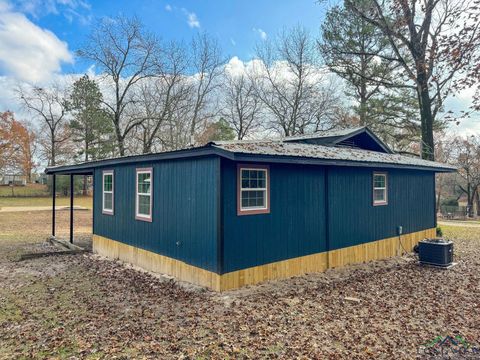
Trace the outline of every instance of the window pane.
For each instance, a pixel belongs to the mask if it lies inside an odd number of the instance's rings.
[[[138,185],[138,193],[150,193],[151,174],[149,173],[139,173],[138,175],[137,173]]]
[[[104,209],[108,210],[112,210],[113,208],[113,194],[111,193],[104,193]]]
[[[374,201],[379,201],[377,202],[385,201],[386,199],[386,190],[384,189],[374,189]]]
[[[242,187],[243,189],[247,189],[266,188],[266,170],[258,170],[242,169],[241,175],[242,181]]]
[[[113,178],[112,174],[105,174],[104,177],[104,191],[112,191]]]
[[[150,196],[148,195],[138,195],[138,214],[143,215],[150,215]]]
[[[385,187],[385,175],[374,175],[374,187]]]
[[[266,206],[265,201],[265,190],[260,190],[262,191],[242,191],[241,198],[241,204],[243,209],[248,208],[262,208]]]

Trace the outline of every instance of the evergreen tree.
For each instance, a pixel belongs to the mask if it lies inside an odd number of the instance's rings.
[[[329,10],[322,28],[322,39],[319,43],[319,48],[329,69],[344,79],[347,87],[346,94],[352,101],[352,109],[362,126],[368,126],[393,147],[402,150],[409,146],[412,140],[418,140],[420,136],[420,122],[418,118],[418,108],[414,91],[403,86],[393,78],[397,65],[390,60],[388,40],[381,31],[359,16],[346,6],[337,5]],[[369,6],[369,0],[359,0],[357,6]]]
[[[90,79],[88,75],[84,75],[73,84],[73,87],[68,99],[68,109],[72,113],[73,117],[69,124],[73,141],[78,145],[77,160],[87,161],[100,159],[108,157],[112,153],[114,145],[113,134],[113,128],[106,112],[102,107],[102,94],[96,82]]]

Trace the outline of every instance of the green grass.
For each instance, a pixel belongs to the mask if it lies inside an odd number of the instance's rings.
[[[42,206],[52,206],[52,197],[0,197],[0,207],[19,207]],[[76,195],[74,198],[74,205],[85,207],[91,209],[92,207],[92,196],[86,196]],[[56,206],[66,206],[70,204],[70,197],[56,197]]]
[[[443,236],[447,238],[454,239],[476,240],[480,241],[480,227],[466,227],[456,226],[440,225],[443,232]]]
[[[0,197],[5,197],[18,196],[25,197],[44,196],[48,196],[48,191],[47,186],[38,184],[30,184],[26,186],[13,186],[15,187],[8,186],[0,186]]]

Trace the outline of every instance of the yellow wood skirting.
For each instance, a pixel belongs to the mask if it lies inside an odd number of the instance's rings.
[[[408,252],[412,251],[414,246],[422,239],[435,237],[437,229],[433,228],[408,234],[402,235],[401,240],[402,248],[399,242],[399,238],[395,237],[321,253],[295,258],[240,270],[229,273],[222,274],[220,287],[222,291],[238,288],[242,286],[256,284],[268,280],[281,279],[313,272],[319,272],[324,271],[329,268],[341,267],[350,264],[360,263],[373,260],[388,258],[402,254],[403,248]]]
[[[138,266],[149,271],[166,274],[175,277],[180,280],[203,286],[216,291],[221,291],[220,286],[220,275],[210,271],[190,265],[178,260],[138,248],[116,241],[103,237],[97,235],[93,235],[93,251],[100,255],[119,260]]]
[[[269,280],[286,278],[314,272],[319,272],[332,268],[400,255],[406,250],[410,252],[419,241],[425,238],[435,237],[436,228],[432,228],[413,233],[402,235],[400,244],[398,237],[390,238],[326,252],[299,257],[244,269],[220,275],[185,263],[181,261],[144,250],[96,235],[93,236],[93,248],[95,252],[108,257],[121,260],[141,267],[150,271],[168,274],[182,280],[206,287],[216,291],[235,289],[247,285],[251,285]]]

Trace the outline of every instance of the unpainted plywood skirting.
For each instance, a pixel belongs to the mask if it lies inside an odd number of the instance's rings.
[[[175,277],[180,280],[206,287],[215,291],[222,291],[234,289],[247,285],[253,285],[267,280],[282,279],[308,273],[324,271],[329,268],[341,267],[350,264],[360,263],[399,255],[406,251],[410,252],[419,241],[425,238],[431,238],[435,236],[436,229],[433,228],[403,235],[399,241],[399,236],[358,245],[321,253],[304,256],[253,267],[232,272],[221,275],[193,266],[177,260],[96,235],[93,236],[93,250],[100,255],[130,263],[150,271],[167,274]]]

